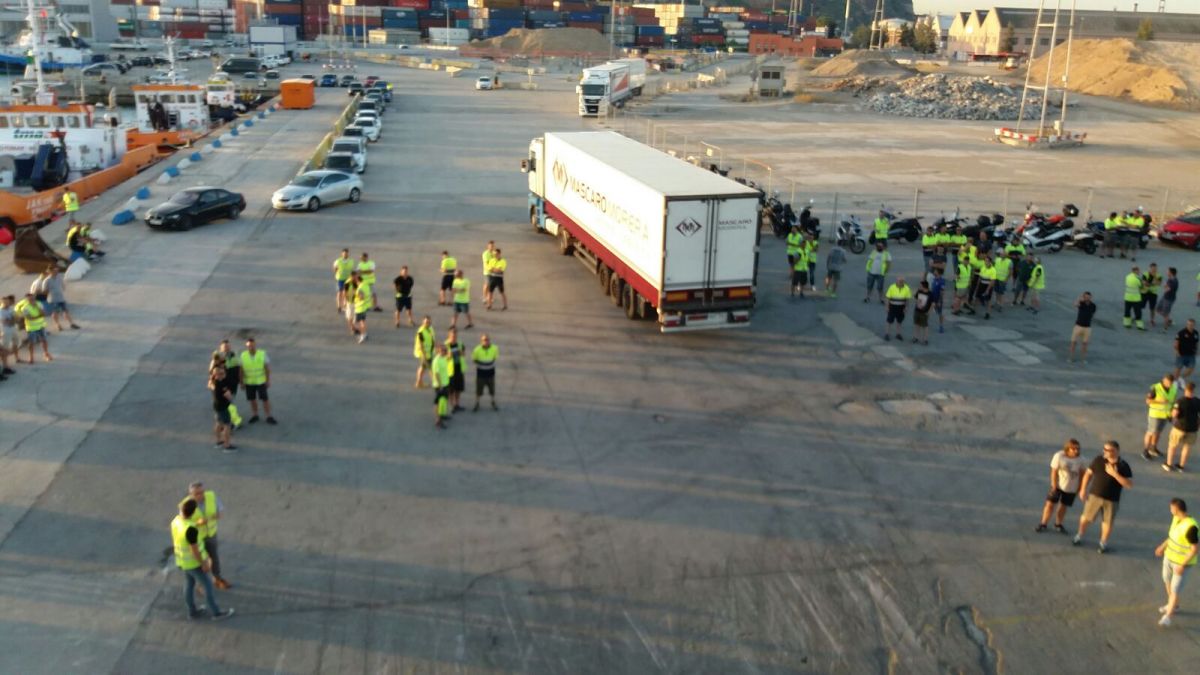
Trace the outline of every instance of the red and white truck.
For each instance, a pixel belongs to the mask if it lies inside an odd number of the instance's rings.
[[[663,332],[747,326],[755,303],[758,244],[759,194],[756,190],[683,161],[612,131],[549,133],[532,141],[522,168],[528,175],[530,221],[535,228],[557,237],[561,254],[574,256],[599,277],[604,293],[632,319],[655,317]]]
[[[609,109],[622,107],[625,101],[633,96],[630,68],[629,64],[617,62],[610,62],[597,66],[583,69],[579,85],[577,86],[579,115],[583,117],[590,116],[607,116],[613,112]]]

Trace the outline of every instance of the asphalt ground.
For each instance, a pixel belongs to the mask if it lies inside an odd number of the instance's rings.
[[[371,147],[363,201],[310,213],[271,213],[266,199],[297,167],[345,99],[327,91],[314,111],[281,113],[214,160],[197,179],[240,189],[251,205],[242,218],[181,233],[149,233],[139,224],[112,229],[109,259],[69,291],[82,332],[52,338],[55,364],[26,367],[0,387],[0,670],[17,673],[494,672],[1184,672],[1198,655],[1196,614],[1186,609],[1168,631],[1155,626],[1163,594],[1153,549],[1165,535],[1173,495],[1199,502],[1194,475],[1168,475],[1136,456],[1145,421],[1144,392],[1171,364],[1170,335],[1120,328],[1120,292],[1127,264],[1068,251],[1045,256],[1048,284],[1041,314],[1006,310],[989,321],[949,318],[927,346],[882,342],[883,307],[861,302],[863,256],[851,256],[839,298],[788,299],[782,242],[763,239],[758,305],[749,329],[664,336],[649,322],[626,320],[583,269],[525,222],[525,177],[516,170],[530,139],[542,132],[595,128],[576,117],[569,89],[472,91],[472,78],[370,66],[398,84],[381,141]],[[388,313],[370,315],[370,340],[358,346],[335,313],[330,263],[342,247],[371,252],[385,283],[402,264],[416,277],[416,314],[430,314],[441,340],[452,317],[435,303],[438,254],[451,250],[473,280],[475,328],[462,333],[469,348],[486,331],[499,346],[498,412],[459,413],[442,433],[433,428],[432,394],[413,388],[412,328],[394,329]],[[1095,553],[1096,525],[1080,549],[1058,534],[1034,534],[1052,453],[1073,435],[1091,458],[1107,438],[1119,439],[1134,470],[1107,556]],[[237,615],[219,625],[185,620],[179,574],[163,554],[174,507],[191,480],[203,480],[226,504],[220,534],[223,567],[236,588],[218,595]],[[204,368],[219,339],[252,336],[271,354],[275,427],[256,424],[236,434],[237,454],[213,450]],[[509,311],[484,311],[479,303],[480,251],[494,239],[508,258]],[[1091,289],[1100,307],[1086,367],[1064,362],[1076,295]],[[1194,314],[1194,254],[1155,244],[1138,258],[1182,270],[1177,320]],[[895,272],[912,277],[922,265],[915,246],[895,245]],[[98,220],[129,195],[114,194],[84,208]],[[5,261],[0,282],[14,293],[28,283]]]

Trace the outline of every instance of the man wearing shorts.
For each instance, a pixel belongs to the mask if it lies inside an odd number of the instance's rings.
[[[65,281],[57,265],[52,265],[47,268],[43,287],[47,294],[49,311],[58,331],[63,331],[60,316],[66,319],[70,327],[76,330],[80,328],[71,317],[65,295]]]
[[[944,323],[943,300],[946,282],[944,276],[944,265],[939,267],[936,263],[937,253],[927,282],[930,290],[931,304],[932,310],[936,312],[939,322],[939,333],[944,333]]]
[[[790,297],[795,297],[798,291],[800,298],[804,299],[804,288],[808,282],[808,252],[806,248],[802,246],[791,256],[793,261],[792,266],[792,270],[790,292]]]
[[[414,281],[409,274],[407,266],[402,266],[398,276],[393,279],[395,299],[395,308],[394,317],[395,327],[399,327],[402,313],[407,313],[409,327],[415,325],[412,310],[412,292]]]
[[[1159,608],[1159,612],[1163,615],[1159,622],[1160,626],[1167,627],[1171,625],[1171,618],[1178,607],[1178,595],[1184,584],[1187,573],[1197,562],[1200,551],[1200,531],[1196,519],[1188,515],[1186,503],[1181,498],[1173,498],[1170,502],[1170,511],[1172,518],[1167,537],[1155,550],[1155,555],[1163,557],[1162,578],[1167,594],[1167,604]]]
[[[503,257],[501,249],[495,248],[488,270],[486,309],[491,310],[497,292],[502,300],[502,311],[507,310],[507,298],[504,285],[504,278],[507,267],[507,260]]]
[[[1077,316],[1072,332],[1069,349],[1068,362],[1073,362],[1076,344],[1080,344],[1080,357],[1081,363],[1086,363],[1086,358],[1091,329],[1091,324],[1096,308],[1090,292],[1083,292],[1076,302]]]
[[[1197,431],[1200,431],[1200,399],[1195,398],[1195,382],[1188,382],[1185,388],[1184,397],[1176,401],[1172,410],[1173,427],[1169,436],[1168,449],[1165,461],[1162,467],[1164,471],[1184,472],[1189,452],[1196,439]],[[1173,463],[1176,450],[1180,450],[1179,463]]]
[[[414,388],[421,388],[424,374],[430,371],[432,359],[434,355],[436,335],[429,316],[424,316],[421,324],[415,333],[413,355],[419,362]]]
[[[40,343],[45,361],[52,361],[53,359],[48,349],[48,344],[46,332],[46,314],[44,306],[38,301],[33,293],[28,293],[23,300],[17,303],[14,308],[15,315],[23,320],[26,331],[30,365],[34,364],[34,346]]]
[[[481,334],[480,343],[473,349],[472,360],[475,364],[477,369],[476,378],[476,399],[472,412],[478,411],[480,406],[480,400],[485,389],[489,392],[492,410],[498,410],[495,398],[495,369],[498,356],[498,347],[490,342],[488,334]]]
[[[1143,446],[1143,457],[1148,460],[1161,455],[1157,447],[1161,432],[1166,426],[1178,392],[1178,383],[1173,374],[1169,373],[1164,375],[1160,382],[1153,384],[1147,394],[1145,400],[1148,408],[1147,425]]]
[[[252,415],[247,423],[255,423],[259,421],[259,402],[261,400],[267,423],[274,425],[278,422],[273,418],[268,393],[271,372],[269,358],[265,350],[257,349],[255,338],[248,338],[245,344],[246,348],[240,355],[240,371],[241,383],[246,393],[247,399],[250,403]]]
[[[1183,330],[1178,331],[1174,346],[1176,356],[1174,374],[1177,378],[1187,378],[1194,371],[1197,346],[1200,341],[1200,333],[1196,329],[1196,325],[1194,319],[1188,319]]]
[[[1119,457],[1119,444],[1115,441],[1106,442],[1102,454],[1094,459],[1082,478],[1079,492],[1087,495],[1081,516],[1078,531],[1072,542],[1075,546],[1080,545],[1088,527],[1098,514],[1102,512],[1101,535],[1098,550],[1102,554],[1108,551],[1107,544],[1118,509],[1120,497],[1123,489],[1132,487],[1132,470],[1126,462]]]
[[[969,263],[964,260],[957,263],[955,282],[955,295],[951,313],[958,316],[964,308],[974,314],[974,310],[969,307],[969,300],[971,273],[971,269]]]
[[[886,292],[887,310],[885,332],[885,340],[891,340],[891,330],[893,323],[895,326],[895,336],[898,341],[903,341],[902,330],[908,301],[913,297],[911,288],[906,283],[904,277],[897,277],[896,282],[890,286]]]
[[[462,270],[458,270],[452,283],[451,288],[453,293],[454,307],[454,314],[450,328],[456,328],[459,314],[465,314],[467,322],[466,329],[473,327],[473,320],[469,311],[470,291],[470,281],[466,279]]]
[[[448,407],[451,363],[446,345],[436,345],[434,355],[431,364],[431,381],[435,394],[434,400],[435,416],[435,428],[442,430],[446,428],[445,421],[449,420]]]
[[[847,259],[845,250],[840,242],[835,242],[826,260],[827,270],[827,274],[825,280],[825,288],[829,296],[832,298],[837,298],[837,289],[839,284],[842,271]]]
[[[1158,302],[1158,313],[1163,319],[1163,327],[1164,333],[1168,331],[1173,322],[1170,315],[1174,303],[1176,299],[1179,285],[1176,267],[1169,267],[1167,277],[1164,283],[1164,291],[1163,295]]]
[[[886,251],[884,241],[876,241],[875,246],[875,251],[868,256],[866,267],[867,277],[867,292],[863,302],[869,302],[873,288],[878,288],[880,303],[885,303],[883,298],[885,277],[892,259],[890,252]]]
[[[446,298],[447,291],[451,292],[457,269],[457,262],[455,258],[451,257],[447,251],[442,251],[442,257],[440,265],[440,270],[442,277],[439,292],[439,305],[443,306],[449,304]]]
[[[1050,465],[1050,489],[1045,501],[1039,525],[1034,530],[1039,533],[1045,531],[1056,505],[1057,509],[1054,528],[1058,533],[1067,534],[1063,524],[1066,511],[1074,504],[1083,474],[1087,467],[1086,460],[1080,457],[1080,443],[1072,438],[1065,443],[1062,449],[1053,456]]]
[[[482,300],[486,303],[489,299],[490,274],[489,270],[495,254],[495,245],[494,240],[489,240],[486,247],[481,256],[484,278],[484,284]]]
[[[349,249],[342,249],[339,257],[335,259],[332,265],[332,269],[337,287],[336,304],[338,313],[343,312],[345,307],[345,296],[344,292],[346,283],[350,278],[355,266],[355,262],[350,258]]]

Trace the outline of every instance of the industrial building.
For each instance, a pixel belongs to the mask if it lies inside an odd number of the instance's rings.
[[[1050,29],[1043,29],[1038,37],[1040,45],[1034,46],[1033,37],[1037,14],[1037,8],[994,7],[989,10],[978,9],[955,14],[947,35],[946,52],[953,58],[965,60],[977,55],[996,55],[1004,52],[1004,32],[1011,27],[1013,40],[1011,52],[1031,53],[1051,46]],[[1075,14],[1074,36],[1078,39],[1136,38],[1141,23],[1147,20],[1151,22],[1156,40],[1167,41],[1200,42],[1200,14],[1125,11],[1077,10]],[[1057,43],[1063,42],[1066,38],[1070,14],[1064,10],[1060,18]],[[1043,23],[1053,22],[1052,11],[1043,16]]]

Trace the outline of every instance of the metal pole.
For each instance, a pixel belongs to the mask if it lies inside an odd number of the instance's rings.
[[[1160,213],[1160,222],[1165,222],[1165,220],[1168,216],[1168,205],[1170,193],[1170,189],[1166,188],[1164,192],[1162,209]]]
[[[914,188],[914,204],[912,216],[915,218],[919,216],[919,204],[920,196],[921,192],[919,188]]]
[[[828,230],[832,236],[831,240],[836,240],[836,228],[839,223],[838,219],[838,215],[839,193],[835,191],[833,199],[831,226]]]
[[[795,204],[796,181],[793,179],[789,179],[791,182],[791,190],[789,199],[789,203]]]
[[[1006,186],[1004,190],[1002,215],[1006,222],[1008,218],[1008,209],[1010,193],[1010,187]]]
[[[1094,192],[1094,188],[1088,188],[1087,200],[1085,210],[1085,224],[1092,219],[1092,207]]]

